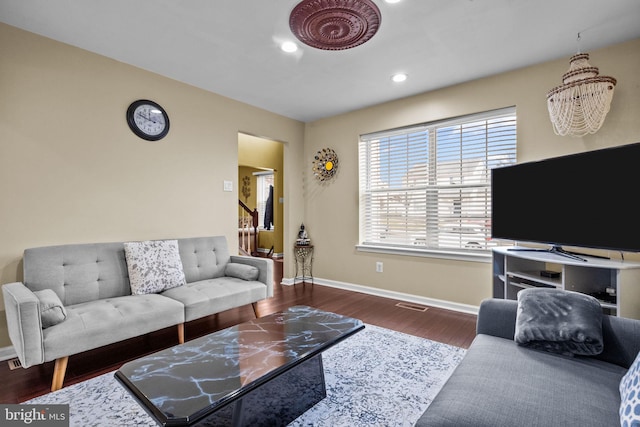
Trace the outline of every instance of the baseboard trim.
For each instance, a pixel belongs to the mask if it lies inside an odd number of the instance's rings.
[[[17,357],[17,354],[14,349],[13,346],[6,346],[8,347],[4,347],[0,348],[0,361],[4,361],[12,359]]]
[[[431,298],[394,291],[361,285],[318,278],[314,277],[313,282],[314,284],[337,288],[402,301],[434,307],[470,314],[478,315],[479,306],[458,303],[450,301]],[[283,278],[281,284],[291,286],[295,284],[294,278]]]

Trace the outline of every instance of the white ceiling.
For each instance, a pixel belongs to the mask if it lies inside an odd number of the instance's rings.
[[[72,45],[292,118],[306,122],[501,72],[564,57],[568,58],[579,51],[586,52],[612,44],[640,37],[640,0],[403,0],[395,4],[374,0],[382,14],[380,30],[368,43],[346,51],[324,51],[303,45],[295,54],[286,54],[279,49],[280,41],[295,40],[288,27],[289,13],[300,0],[0,0],[0,21]],[[406,72],[410,78],[402,84],[394,84],[389,77],[398,71]],[[560,83],[560,76],[550,86]]]

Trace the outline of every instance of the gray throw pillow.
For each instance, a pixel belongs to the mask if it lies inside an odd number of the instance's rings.
[[[514,340],[520,345],[540,350],[567,355],[581,355],[590,356],[600,354],[603,350],[602,323],[602,308],[597,299],[588,295],[576,292],[555,289],[535,288],[530,288],[518,292],[518,305]]]
[[[225,269],[225,275],[249,281],[258,279],[259,274],[258,268],[250,265],[237,263],[228,263]]]
[[[42,328],[44,329],[55,325],[65,320],[67,316],[66,310],[58,296],[52,289],[45,289],[43,290],[34,292],[38,299],[41,317]]]

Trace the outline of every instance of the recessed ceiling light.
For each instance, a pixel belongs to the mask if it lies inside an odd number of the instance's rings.
[[[395,74],[391,77],[392,81],[397,82],[395,83],[403,82],[408,78],[407,74],[403,73],[399,73]]]
[[[286,41],[281,44],[281,50],[288,53],[292,53],[296,51],[297,51],[298,47],[295,43],[290,41]]]

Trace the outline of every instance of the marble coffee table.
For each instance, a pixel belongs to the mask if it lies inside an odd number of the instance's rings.
[[[166,426],[219,425],[248,426],[269,426],[286,425],[324,398],[326,394],[322,357],[323,351],[364,328],[364,324],[359,320],[303,306],[295,306],[284,311],[246,322],[124,364],[114,375],[160,424]]]

